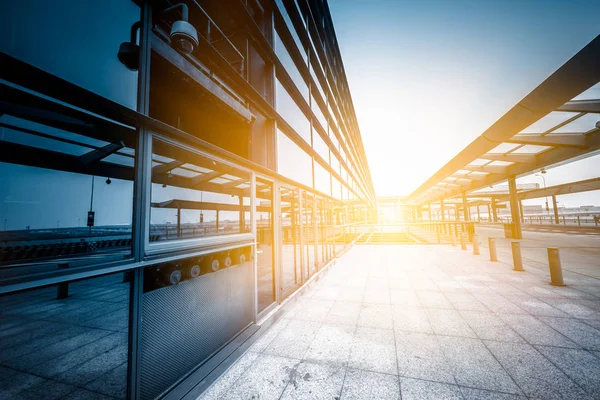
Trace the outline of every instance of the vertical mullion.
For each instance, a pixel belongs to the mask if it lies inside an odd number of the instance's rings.
[[[135,162],[135,174],[133,204],[133,257],[138,262],[144,259],[148,239],[149,225],[149,205],[151,170],[151,137],[147,129],[143,126],[138,126],[138,138]],[[140,395],[141,347],[141,326],[143,283],[143,268],[134,269],[130,290],[129,337],[128,351],[129,350],[127,397],[131,399],[139,399]],[[151,48],[150,41],[152,25],[152,8],[149,2],[143,2],[141,10],[140,46],[138,77],[138,88],[137,111],[147,116],[149,109],[149,93]]]
[[[252,259],[253,267],[253,308],[254,322],[257,323],[258,307],[258,247],[257,243],[256,200],[256,174],[252,171],[250,179],[250,218],[251,232],[254,236],[253,245],[253,255]]]

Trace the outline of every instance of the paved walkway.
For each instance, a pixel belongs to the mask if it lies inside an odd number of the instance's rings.
[[[241,359],[204,393],[202,399],[511,399],[529,398],[550,399],[600,399],[600,280],[565,271],[566,288],[550,287],[545,269],[525,267],[527,272],[513,272],[508,264],[487,262],[485,256],[475,256],[452,246],[400,245],[360,245],[350,249],[325,276],[296,302],[287,313],[260,338]]]

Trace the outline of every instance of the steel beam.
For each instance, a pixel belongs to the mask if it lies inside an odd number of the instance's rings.
[[[509,178],[508,183],[509,184],[510,202],[511,215],[513,227],[513,237],[516,239],[522,239],[522,235],[521,222],[519,208],[517,193],[516,183],[516,179],[514,176]]]
[[[558,108],[558,111],[575,112],[596,113],[600,113],[600,99],[594,99],[592,100],[581,100],[571,101]]]
[[[555,134],[543,136],[533,135],[517,135],[505,141],[507,143],[544,146],[559,147],[564,147],[587,148],[586,138],[587,137],[581,134],[572,133],[568,134]]]

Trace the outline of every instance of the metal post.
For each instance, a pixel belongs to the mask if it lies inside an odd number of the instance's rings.
[[[554,216],[554,222],[555,224],[559,224],[560,223],[556,197],[555,195],[552,195],[553,210]]]
[[[514,271],[522,272],[524,271],[522,261],[520,242],[516,241],[512,241],[511,244],[513,259],[513,263],[514,267],[513,268]]]
[[[466,191],[463,191],[462,194],[463,211],[464,221],[469,221],[470,219],[470,212],[467,202],[467,198]]]
[[[444,201],[442,198],[440,201],[440,210],[441,220],[444,221],[445,221],[445,210]]]
[[[497,210],[496,203],[496,199],[494,198],[492,198],[492,220],[494,223],[498,222]]]
[[[509,189],[510,205],[513,228],[513,239],[522,239],[521,221],[520,217],[518,196],[517,193],[516,180],[514,176],[513,176],[508,179]]]
[[[525,223],[525,219],[524,214],[522,200],[520,200],[518,201],[519,207],[519,211],[521,219],[521,223],[523,224]]]
[[[476,255],[480,255],[479,246],[478,238],[477,235],[474,235],[473,238],[473,254]]]
[[[548,248],[547,250],[551,281],[550,284],[554,286],[566,286],[564,283],[562,273],[562,269],[559,250],[558,248]]]
[[[492,222],[491,217],[491,209],[490,204],[487,204],[487,208],[488,214],[487,212],[488,217],[488,219],[487,217],[488,222]]]
[[[180,238],[181,238],[182,235],[181,230],[181,209],[179,208],[177,208],[177,237]]]
[[[477,205],[477,216],[478,222],[481,222],[480,207],[481,206]]]
[[[461,250],[467,250],[466,241],[466,237],[465,233],[462,233],[460,236]]]
[[[64,299],[68,297],[69,295],[69,284],[66,282],[62,282],[57,285],[57,294],[56,299]],[[68,268],[68,263],[62,263],[58,264],[58,269],[64,269]]]
[[[491,237],[489,237],[488,240],[489,245],[490,261],[498,261],[497,256],[496,245],[495,238]]]

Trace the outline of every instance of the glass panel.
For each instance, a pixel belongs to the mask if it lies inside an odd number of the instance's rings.
[[[277,149],[278,153],[277,161],[278,173],[305,185],[312,187],[312,158],[307,154],[284,134],[278,130],[277,135]]]
[[[597,84],[593,86],[574,98],[573,100],[587,100],[600,99],[600,83],[597,83]]]
[[[305,100],[308,102],[309,96],[309,92],[308,87],[304,81],[299,71],[285,47],[278,34],[276,32],[275,37],[275,51],[278,58],[283,65],[286,71],[290,76],[294,82],[295,85],[301,93]]]
[[[583,133],[593,129],[595,129],[596,122],[600,120],[599,114],[590,113],[592,114],[587,114],[577,119],[554,131],[551,133],[573,133],[571,132]]]
[[[310,134],[310,123],[304,114],[293,99],[278,80],[277,82],[276,87],[276,110],[295,131],[309,144],[311,143]]]
[[[316,162],[314,163],[315,171],[315,189],[319,191],[328,195],[331,195],[330,180],[330,173],[324,169],[321,165]]]
[[[2,296],[0,311],[0,354],[0,381],[11,384],[2,386],[3,398],[14,398],[41,399],[70,397],[75,398],[126,398],[129,307],[129,297],[130,285],[127,272],[72,282]]]
[[[315,99],[311,95],[311,107],[313,112],[316,116],[320,124],[324,129],[327,132],[328,127],[327,120],[324,115]]]
[[[74,2],[69,0],[48,1],[44,0],[31,0],[25,4],[19,0],[2,1],[2,11],[0,15],[0,51],[10,55],[43,70],[135,110],[137,95],[137,73],[128,69],[118,61],[117,54],[121,43],[129,41],[131,25],[140,19],[140,8],[132,1],[112,1],[94,0]],[[110,29],[106,29],[106,23],[110,19]]]
[[[258,301],[258,311],[259,313],[275,301],[274,258],[274,232],[273,209],[273,183],[262,179],[257,179],[256,191],[257,203],[257,249],[258,283],[257,291]]]
[[[315,224],[313,211],[314,199],[312,195],[308,193],[304,193],[303,211],[302,215],[303,219],[304,245],[304,254],[306,262],[308,274],[309,277],[313,275],[316,270],[315,261]]]
[[[129,147],[122,147],[123,143],[111,143],[3,114],[0,118],[0,146],[4,150],[0,159],[0,198],[4,199],[0,212],[1,229],[0,240],[3,244],[0,253],[1,277],[17,274],[27,264],[29,274],[32,266],[38,270],[49,271],[61,267],[76,267],[89,264],[128,258],[131,253],[131,236],[135,141],[128,140]]]
[[[290,189],[282,186],[281,194],[282,216],[282,289],[284,298],[295,289],[302,281],[302,257],[300,243],[300,216],[299,191],[296,189]]]
[[[329,162],[329,147],[321,137],[315,128],[314,130],[313,128],[313,148],[325,161]]]
[[[290,31],[294,39],[296,45],[300,51],[306,64],[307,61],[307,57],[306,53],[296,32],[289,16],[283,4],[282,0],[276,0],[277,7],[278,7],[285,21],[286,25]]]
[[[193,151],[164,142],[159,139],[153,139],[153,155],[150,242],[250,232],[249,215],[250,207],[249,190],[249,174],[238,169]]]
[[[560,112],[554,111],[545,116],[528,127],[519,133],[543,133],[553,128],[557,125],[563,122],[578,114],[577,113],[565,112]]]

